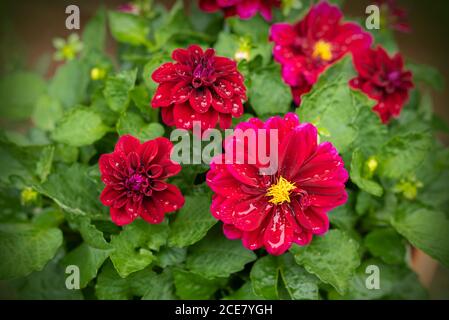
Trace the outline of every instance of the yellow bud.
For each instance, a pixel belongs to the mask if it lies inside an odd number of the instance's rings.
[[[376,170],[378,166],[378,162],[376,158],[373,156],[367,160],[366,164],[370,172],[371,173],[372,173]]]
[[[21,193],[21,203],[24,205],[30,204],[35,202],[36,201],[38,197],[38,193],[31,188],[30,187],[26,187],[28,188],[23,189]]]
[[[424,185],[419,181],[414,178],[414,177],[406,180],[402,180],[397,184],[395,185],[394,190],[395,192],[400,193],[408,200],[415,200],[418,193],[418,189],[422,187]]]
[[[98,80],[103,79],[105,77],[106,73],[105,69],[96,67],[95,67],[93,68],[92,68],[90,73],[91,79],[95,81]]]

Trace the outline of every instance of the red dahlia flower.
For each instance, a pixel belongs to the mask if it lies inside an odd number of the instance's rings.
[[[106,186],[101,194],[100,199],[103,204],[110,207],[111,218],[114,223],[121,226],[130,223],[139,216],[150,223],[157,224],[163,221],[165,213],[177,210],[183,206],[184,202],[183,196],[177,187],[167,183],[166,179],[179,173],[181,169],[180,165],[170,160],[170,153],[173,147],[172,143],[167,138],[157,138],[141,144],[139,140],[129,135],[124,135],[118,141],[112,153],[100,155],[99,163],[101,178]]]
[[[403,61],[402,56],[398,53],[391,59],[382,47],[378,47],[376,50],[370,49],[354,56],[354,65],[358,72],[358,76],[350,81],[350,85],[355,89],[359,89],[378,102],[373,109],[380,117],[383,123],[388,123],[391,117],[398,117],[409,96],[409,90],[413,87],[412,78],[412,73],[403,69]]]
[[[174,125],[178,128],[193,129],[193,121],[201,121],[202,129],[214,128],[218,120],[222,129],[230,128],[232,117],[240,117],[243,113],[243,106],[242,101],[246,100],[246,90],[243,77],[237,70],[235,61],[222,57],[215,56],[215,51],[209,48],[204,52],[198,45],[192,45],[185,49],[177,49],[173,51],[172,56],[176,63],[168,62],[156,69],[152,75],[152,79],[159,84],[151,103],[153,108],[161,108],[162,118],[165,124],[170,126]]]
[[[236,129],[249,130],[278,130],[278,169],[273,175],[262,175],[259,170],[261,166],[240,163],[227,164],[224,159],[226,153],[232,151],[230,146],[234,144],[234,150],[239,150],[236,146],[241,140],[232,135],[225,144],[225,154],[212,159],[211,169],[207,174],[207,183],[214,192],[211,208],[212,216],[224,222],[223,230],[226,236],[231,239],[241,238],[244,246],[249,249],[254,250],[263,247],[271,254],[278,255],[289,249],[292,243],[306,245],[312,240],[312,236],[324,234],[329,229],[328,211],[346,202],[347,198],[345,186],[348,176],[342,159],[330,142],[317,143],[317,129],[309,123],[300,124],[296,114],[289,113],[282,118],[278,116],[270,118],[265,122],[254,118],[239,124]],[[245,157],[252,158],[245,147]]]
[[[362,30],[358,24],[348,22],[342,23],[342,14],[338,7],[331,5],[326,2],[322,2],[312,7],[302,20],[295,24],[279,23],[272,26],[270,32],[270,40],[275,43],[273,50],[274,59],[282,65],[282,76],[285,82],[292,87],[292,91],[295,102],[299,104],[301,95],[308,92],[317,80],[319,75],[329,66],[349,52],[353,53],[359,50],[367,48],[371,45],[372,39],[370,35]]]
[[[199,5],[202,10],[208,12],[215,12],[219,10],[223,11],[226,17],[237,15],[242,19],[248,19],[254,16],[258,11],[263,16],[266,21],[271,21],[272,17],[272,8],[275,7],[279,8],[281,4],[281,0],[199,0]]]

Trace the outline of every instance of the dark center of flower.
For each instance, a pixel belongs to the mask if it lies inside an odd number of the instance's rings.
[[[204,85],[209,85],[214,72],[215,71],[213,67],[212,61],[206,57],[202,57],[198,63],[195,67],[193,71],[192,78],[192,85],[194,88],[198,88]]]
[[[142,185],[146,183],[144,182],[148,183],[147,180],[147,178],[141,175],[142,174],[135,173],[128,178],[125,183],[127,189],[131,191],[139,191],[142,189]]]

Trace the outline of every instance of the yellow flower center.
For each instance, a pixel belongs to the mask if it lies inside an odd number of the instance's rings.
[[[374,157],[370,157],[367,162],[367,164],[366,162],[368,168],[371,173],[375,171],[376,170],[378,166],[378,162]]]
[[[284,178],[280,177],[277,182],[277,183],[270,186],[267,191],[266,196],[273,197],[268,201],[270,202],[277,205],[277,204],[281,204],[284,202],[290,202],[290,192],[296,188],[295,184],[290,182]]]
[[[62,53],[65,59],[71,60],[75,58],[76,54],[75,50],[74,49],[71,45],[65,45],[62,49]]]
[[[324,61],[329,61],[332,59],[332,55],[331,48],[332,48],[331,44],[325,41],[321,40],[319,40],[319,41],[315,43],[314,50],[312,56],[315,58],[319,58]]]
[[[91,69],[91,79],[94,80],[99,80],[104,78],[106,74],[106,71],[104,69],[95,67]]]

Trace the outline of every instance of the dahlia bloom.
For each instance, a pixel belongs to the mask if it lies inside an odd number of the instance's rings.
[[[171,55],[175,63],[169,62],[162,65],[152,73],[152,79],[159,84],[151,103],[153,108],[161,108],[163,122],[170,127],[174,125],[178,128],[193,129],[193,121],[201,121],[202,130],[215,127],[218,121],[222,129],[230,128],[232,117],[240,117],[243,113],[243,102],[246,98],[246,90],[243,77],[237,70],[236,62],[227,58],[216,56],[214,50],[209,48],[204,52],[198,45],[192,45],[185,49],[175,49]]]
[[[281,4],[281,0],[199,0],[199,5],[202,10],[208,12],[215,12],[221,9],[224,13],[225,17],[228,17],[238,15],[242,19],[248,19],[254,16],[258,11],[262,15],[265,20],[271,21],[272,17],[272,8],[274,7],[279,8]]]
[[[167,183],[166,179],[179,173],[181,169],[180,165],[170,160],[170,153],[173,147],[172,143],[167,138],[157,138],[141,144],[139,140],[129,135],[123,135],[118,141],[113,152],[101,155],[99,165],[102,180],[106,186],[100,196],[101,202],[106,206],[110,207],[110,214],[113,222],[119,226],[129,224],[139,216],[150,223],[157,224],[163,221],[165,213],[177,210],[184,205],[184,197],[176,186]]]
[[[260,173],[261,165],[259,161],[245,162],[225,162],[226,153],[239,150],[236,146],[242,141],[231,135],[225,142],[225,154],[217,156],[211,161],[211,168],[206,177],[207,184],[214,192],[211,207],[211,213],[217,219],[222,221],[225,235],[230,239],[241,239],[244,246],[252,251],[264,246],[271,255],[280,255],[290,248],[292,244],[307,245],[312,240],[312,236],[325,234],[329,228],[328,211],[346,202],[347,198],[345,186],[348,176],[342,159],[330,142],[317,143],[317,129],[309,123],[300,124],[296,114],[288,113],[282,118],[278,116],[269,118],[265,123],[255,118],[239,124],[236,129],[271,132],[269,131],[277,128],[278,158],[277,171],[271,175]],[[248,159],[253,158],[249,147],[245,145],[244,152]]]
[[[395,0],[376,0],[376,4],[380,6],[381,13],[381,21],[383,25],[387,24],[386,25],[397,31],[407,33],[411,31],[411,29],[407,20],[407,12],[402,8],[398,6]],[[382,19],[386,15],[387,19]],[[384,15],[383,12],[387,13]]]
[[[409,96],[409,90],[413,88],[412,77],[412,72],[404,70],[402,55],[398,53],[390,58],[384,49],[380,46],[376,49],[370,49],[354,56],[354,63],[355,67],[358,72],[358,76],[350,81],[350,85],[354,88],[362,91],[370,97],[378,102],[373,109],[379,116],[383,123],[388,123],[392,117],[398,117]]]
[[[367,33],[363,31],[361,27],[355,23],[348,22],[342,23],[343,15],[337,6],[331,5],[326,2],[321,2],[311,8],[305,17],[296,24],[280,23],[274,24],[270,30],[270,40],[274,42],[273,54],[276,61],[282,65],[282,76],[285,82],[292,87],[292,91],[295,103],[299,105],[301,95],[308,92],[324,70],[349,52],[353,53],[369,47],[373,38]]]

